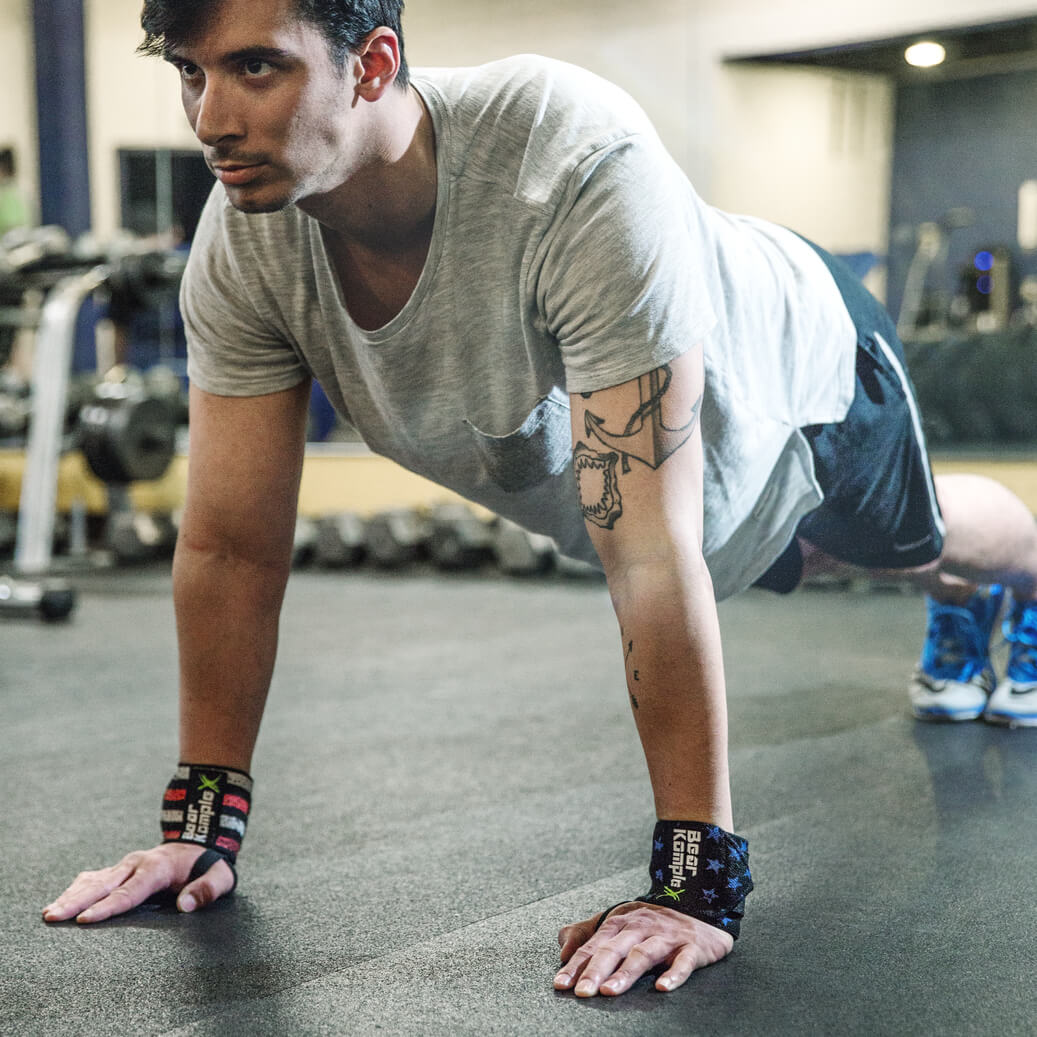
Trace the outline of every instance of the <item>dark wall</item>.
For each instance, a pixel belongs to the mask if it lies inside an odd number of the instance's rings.
[[[954,207],[968,207],[975,211],[975,225],[951,232],[945,289],[954,293],[961,267],[969,263],[977,250],[1003,245],[1010,247],[1021,275],[1037,274],[1037,255],[1021,253],[1017,241],[1018,188],[1023,181],[1037,178],[1037,72],[1018,72],[970,79],[901,86],[897,93],[890,246],[888,302],[893,315],[899,314],[907,268],[914,250],[907,233],[923,221],[939,222]]]

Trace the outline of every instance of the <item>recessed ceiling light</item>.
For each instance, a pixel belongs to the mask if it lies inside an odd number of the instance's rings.
[[[946,50],[941,44],[931,41],[923,41],[908,47],[905,53],[905,59],[912,66],[923,68],[930,68],[942,64],[946,58]]]

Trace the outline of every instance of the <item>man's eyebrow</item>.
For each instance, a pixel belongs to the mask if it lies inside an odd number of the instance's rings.
[[[290,60],[293,56],[289,51],[275,47],[253,46],[230,52],[221,56],[219,60],[221,64],[238,64],[245,61],[255,60],[282,61]],[[178,53],[175,49],[169,48],[163,54],[163,60],[175,64],[190,64],[190,58]]]

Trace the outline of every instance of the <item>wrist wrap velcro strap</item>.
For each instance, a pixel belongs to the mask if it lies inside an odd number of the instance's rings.
[[[754,888],[749,867],[747,841],[716,826],[701,822],[657,821],[655,828],[650,868],[651,891],[637,900],[661,905],[697,918],[731,934],[737,940],[744,911],[745,896]]]
[[[181,763],[164,793],[161,816],[164,842],[179,841],[201,845],[218,852],[233,865],[244,837],[251,802],[252,778],[246,773],[221,767]]]
[[[226,895],[234,894],[237,884],[237,874],[233,862],[225,853],[212,849],[206,849],[196,860],[188,876],[187,885],[204,875],[211,867],[221,860],[225,861],[230,869],[233,879],[233,885]]]

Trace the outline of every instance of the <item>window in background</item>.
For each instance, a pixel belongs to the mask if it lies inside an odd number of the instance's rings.
[[[141,236],[150,236],[177,228],[182,239],[189,242],[193,237],[202,209],[215,181],[201,154],[195,150],[143,149],[119,149],[121,216],[122,226]]]

